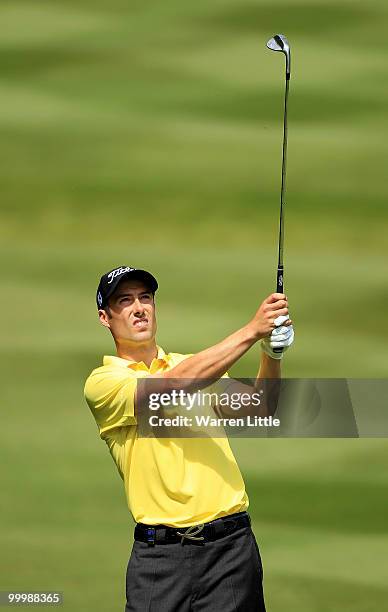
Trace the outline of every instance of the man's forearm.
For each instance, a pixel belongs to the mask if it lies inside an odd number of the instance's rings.
[[[259,338],[256,332],[250,324],[248,324],[219,343],[196,354],[183,361],[162,376],[165,378],[207,379],[211,382],[217,380],[243,355],[256,343]]]
[[[257,383],[262,379],[281,378],[281,359],[273,359],[262,350],[259,371],[256,379]]]
[[[254,387],[248,385],[237,380],[233,381],[222,389],[224,393],[226,392],[229,396],[238,394],[246,396],[252,395],[252,397],[256,394],[258,389],[264,392],[259,409],[256,403],[250,404],[246,403],[239,408],[237,415],[243,417],[248,415],[267,416],[275,414],[277,403],[277,397],[279,388],[277,380],[281,378],[281,371],[280,360],[273,359],[265,353],[261,353],[260,365]],[[235,417],[237,412],[228,405],[218,406],[216,410],[218,416],[229,417]],[[266,382],[270,380],[274,382]]]

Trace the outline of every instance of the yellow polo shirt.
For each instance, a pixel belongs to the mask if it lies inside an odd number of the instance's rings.
[[[170,438],[138,437],[134,407],[134,398],[138,378],[165,372],[190,356],[174,353],[166,354],[159,346],[157,358],[153,360],[149,368],[142,362],[133,362],[114,356],[104,356],[103,365],[92,371],[85,384],[85,398],[95,418],[101,438],[106,442],[124,483],[128,505],[135,521],[152,525],[163,524],[178,527],[184,527],[207,522],[219,517],[246,510],[249,503],[243,480],[227,438]]]

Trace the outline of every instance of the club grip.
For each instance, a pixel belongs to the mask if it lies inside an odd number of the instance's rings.
[[[284,283],[283,278],[284,270],[283,266],[278,266],[277,273],[277,293],[284,293]],[[284,352],[282,348],[275,348],[273,349],[274,353],[280,353]]]

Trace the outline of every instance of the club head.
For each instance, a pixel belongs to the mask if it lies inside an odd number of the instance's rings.
[[[267,46],[270,50],[284,53],[286,57],[286,69],[287,77],[290,78],[290,73],[291,55],[289,42],[285,36],[281,34],[278,34],[273,37],[267,42]]]

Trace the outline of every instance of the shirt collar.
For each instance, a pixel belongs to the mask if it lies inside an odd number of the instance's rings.
[[[145,370],[154,373],[159,369],[169,364],[170,359],[170,355],[166,354],[164,350],[159,346],[157,346],[157,357],[153,359],[149,369],[143,361],[138,362],[118,357],[118,356],[105,355],[103,358],[103,366],[112,365],[119,367],[130,368],[136,370]]]

